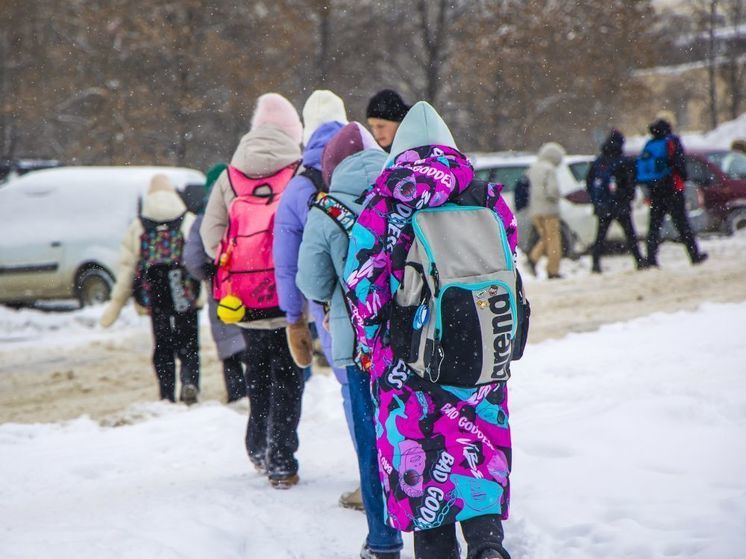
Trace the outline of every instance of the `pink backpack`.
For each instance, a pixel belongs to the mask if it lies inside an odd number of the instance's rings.
[[[218,249],[216,259],[217,271],[213,281],[213,296],[217,301],[228,295],[238,296],[247,310],[242,323],[283,316],[278,300],[272,249],[273,243],[274,220],[281,196],[288,183],[295,173],[297,165],[293,164],[282,169],[274,175],[258,179],[250,178],[231,165],[227,169],[229,181],[236,196],[228,209],[229,223]]]

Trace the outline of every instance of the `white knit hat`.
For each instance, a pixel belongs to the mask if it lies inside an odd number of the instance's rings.
[[[302,113],[304,125],[303,138],[303,144],[307,145],[311,137],[318,127],[327,122],[337,121],[343,124],[347,124],[346,110],[342,99],[329,90],[315,90],[309,97],[304,106]]]

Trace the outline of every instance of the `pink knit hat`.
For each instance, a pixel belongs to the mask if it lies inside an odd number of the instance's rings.
[[[289,101],[281,95],[276,93],[268,93],[262,95],[258,98],[257,103],[251,122],[251,130],[260,127],[268,126],[280,129],[285,133],[295,142],[300,144],[302,139],[303,127],[297,111]]]

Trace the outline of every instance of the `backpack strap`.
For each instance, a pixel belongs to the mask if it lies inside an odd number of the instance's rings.
[[[309,179],[313,184],[318,192],[326,192],[327,188],[323,180],[322,173],[318,169],[311,167],[307,167],[299,174]]]
[[[348,237],[357,219],[357,214],[337,199],[324,192],[318,192],[310,205],[319,209],[332,219],[342,230]]]

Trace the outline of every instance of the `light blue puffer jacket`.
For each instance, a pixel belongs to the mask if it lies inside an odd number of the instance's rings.
[[[340,367],[354,364],[353,357],[355,345],[354,335],[338,279],[342,274],[348,249],[348,237],[334,220],[318,208],[312,208],[308,215],[299,256],[296,284],[308,299],[325,302],[331,301],[330,318],[332,341],[332,354],[335,366]],[[358,214],[363,207],[355,201],[378,178],[388,154],[380,150],[368,149],[347,157],[337,166],[332,176],[329,194]]]

